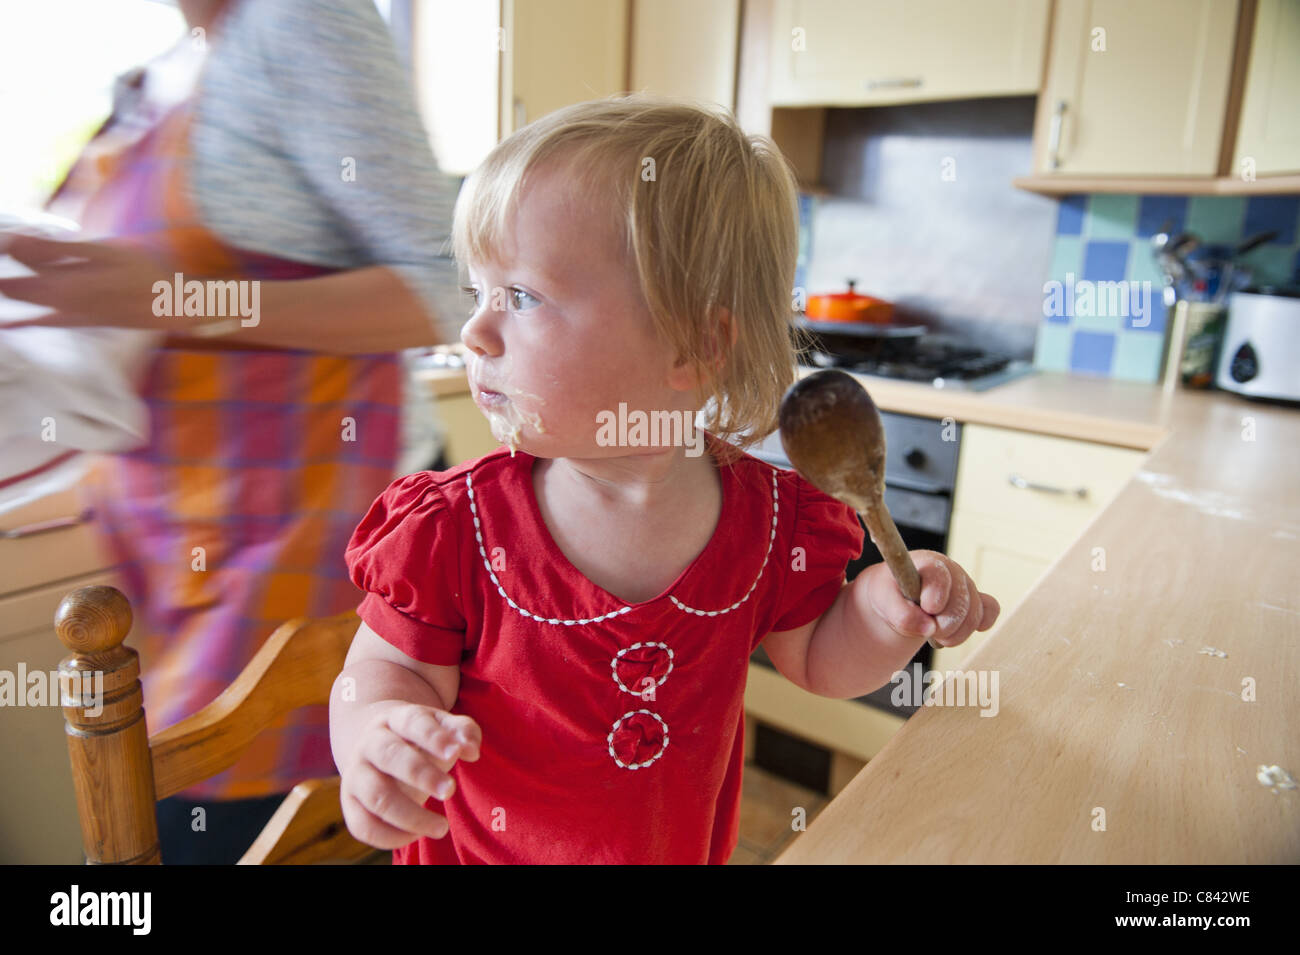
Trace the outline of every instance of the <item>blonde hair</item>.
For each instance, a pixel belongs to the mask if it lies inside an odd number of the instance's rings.
[[[529,175],[549,159],[566,160],[588,196],[604,198],[637,272],[642,292],[660,338],[703,373],[706,429],[746,449],[776,429],[779,399],[795,378],[795,350],[791,338],[792,296],[798,244],[796,183],[786,159],[767,137],[745,134],[728,111],[717,107],[637,93],[577,104],[544,116],[500,142],[467,181],[456,203],[452,240],[454,254],[459,263],[497,261],[508,220]],[[717,322],[709,320],[719,307],[729,310],[736,327],[737,343],[723,342],[724,362],[715,370]],[[729,462],[739,455],[724,443],[720,457]]]

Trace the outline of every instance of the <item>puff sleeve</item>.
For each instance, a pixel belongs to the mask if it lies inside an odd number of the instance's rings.
[[[801,477],[793,474],[796,499],[794,527],[789,556],[785,562],[785,582],[778,604],[776,620],[770,630],[778,632],[797,628],[819,617],[830,608],[843,586],[847,565],[862,554],[865,533],[854,511],[846,505],[823,493]]]
[[[367,593],[356,612],[369,627],[403,653],[421,662],[440,665],[460,664],[465,645],[466,621],[461,608],[459,537],[453,512],[430,471],[408,475],[393,481],[372,505],[352,535],[344,556],[351,581]]]

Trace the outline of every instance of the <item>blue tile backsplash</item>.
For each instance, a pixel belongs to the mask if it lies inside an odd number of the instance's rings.
[[[1152,253],[1150,237],[1164,228],[1195,233],[1204,244],[1232,246],[1257,233],[1276,229],[1278,237],[1245,257],[1259,284],[1288,284],[1300,281],[1300,196],[1242,197],[1092,194],[1063,197],[1058,204],[1054,248],[1044,290],[1043,314],[1036,341],[1034,363],[1038,368],[1146,382],[1159,380],[1166,328],[1161,278]]]

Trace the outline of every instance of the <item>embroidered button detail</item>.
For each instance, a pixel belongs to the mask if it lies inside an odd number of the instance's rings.
[[[669,743],[668,726],[658,715],[646,709],[626,712],[614,725],[607,738],[609,753],[619,767],[631,770],[647,767],[662,756]]]
[[[617,652],[611,662],[612,678],[621,690],[643,699],[648,688],[662,686],[673,669],[673,650],[663,642],[651,643],[638,642]],[[629,687],[620,676],[620,663],[623,673],[634,688]],[[662,676],[656,677],[662,671]]]

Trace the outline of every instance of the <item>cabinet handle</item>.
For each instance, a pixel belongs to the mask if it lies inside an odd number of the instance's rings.
[[[1060,149],[1064,116],[1068,103],[1063,99],[1058,100],[1053,110],[1049,132],[1048,153],[1048,167],[1053,170],[1058,169],[1060,165]]]
[[[1070,489],[1031,482],[1013,472],[1008,477],[1009,483],[1018,488],[1063,495],[1071,495],[1081,498],[1085,498],[1089,495],[1086,487],[1079,487]]]
[[[92,520],[95,513],[94,509],[88,507],[76,515],[35,523],[8,530],[0,530],[0,539],[16,539],[27,537],[54,530],[78,525]]]
[[[898,78],[889,78],[865,81],[864,86],[868,90],[899,88],[917,88],[923,85],[923,79],[919,77],[902,77]]]
[[[526,106],[520,97],[513,100],[514,120],[514,129],[517,130],[526,125]]]

